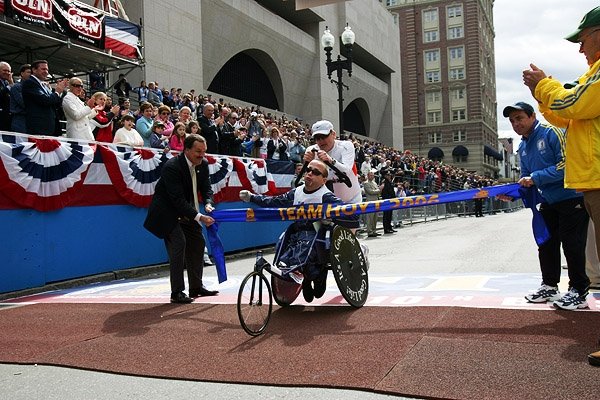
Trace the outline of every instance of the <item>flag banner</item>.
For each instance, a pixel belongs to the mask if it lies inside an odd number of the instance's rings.
[[[103,48],[128,58],[141,58],[140,44],[141,27],[128,21],[108,16],[106,16],[104,20],[104,41]]]
[[[4,13],[11,18],[63,34],[73,39],[84,42],[98,48],[102,48],[103,26],[103,22],[105,15],[102,11],[94,8],[81,2],[69,0],[39,0],[33,1],[11,0],[6,0]]]
[[[445,192],[427,195],[422,195],[350,204],[308,204],[284,208],[254,208],[219,210],[215,211],[211,214],[217,222],[251,222],[307,220],[314,219],[328,219],[344,215],[356,215],[393,210],[435,205],[463,201],[506,195],[516,199],[521,197],[518,183],[508,184],[451,192]]]
[[[164,163],[179,153],[156,149],[131,147],[99,142],[89,142],[73,139],[37,137],[21,134],[0,132],[0,209],[30,208],[40,211],[50,211],[73,206],[128,205],[146,208],[150,202]],[[239,202],[239,191],[244,189],[263,194],[276,195],[289,191],[295,168],[292,162],[233,157],[218,155],[206,155],[215,203]],[[287,184],[279,187],[273,177]]]

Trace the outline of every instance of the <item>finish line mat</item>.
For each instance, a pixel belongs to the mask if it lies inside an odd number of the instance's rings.
[[[535,304],[527,302],[524,297],[529,291],[538,287],[541,279],[538,274],[516,273],[436,274],[396,276],[385,276],[370,273],[369,278],[369,296],[365,306],[407,307],[424,306],[444,306],[542,310],[554,309],[550,303]],[[163,304],[169,302],[170,291],[169,278],[122,280],[105,283],[98,283],[71,289],[53,291],[4,301],[0,304],[29,303],[144,303]],[[219,285],[215,277],[205,277],[205,284],[211,289],[220,290],[219,296],[195,299],[198,304],[236,304],[238,291],[243,276],[230,276],[227,281]],[[315,299],[311,304],[305,303],[301,294],[293,304],[304,305],[347,305],[346,301],[342,298],[332,274],[329,274],[326,294],[320,299]],[[587,299],[590,311],[600,311],[600,292],[591,292]],[[560,291],[567,292],[568,277],[564,271]]]
[[[0,362],[55,365],[143,376],[223,382],[347,388],[428,398],[501,399],[597,398],[599,369],[587,365],[586,354],[597,349],[600,329],[600,313],[453,307],[364,307],[360,309],[327,306],[275,308],[266,334],[252,339],[239,327],[235,305],[201,304],[179,305],[161,304],[51,304],[45,303],[0,308]]]

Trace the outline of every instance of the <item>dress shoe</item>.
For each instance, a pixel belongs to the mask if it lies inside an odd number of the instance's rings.
[[[600,367],[600,351],[598,351],[588,355],[588,361],[590,365]]]
[[[397,232],[394,230],[388,230],[383,232],[386,234],[389,234]]]
[[[202,287],[198,289],[190,289],[189,294],[191,298],[203,297],[208,296],[215,296],[219,293],[218,291],[210,290],[209,290],[204,287]]]
[[[186,294],[182,292],[178,292],[176,293],[172,293],[171,296],[170,301],[171,303],[184,304],[188,304],[193,302],[194,300],[191,298],[185,295]]]
[[[372,233],[367,235],[369,236],[367,237],[377,237],[381,235],[378,233]]]

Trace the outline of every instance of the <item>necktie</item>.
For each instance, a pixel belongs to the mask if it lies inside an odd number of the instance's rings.
[[[193,192],[194,206],[197,212],[199,210],[199,206],[197,188],[197,183],[195,167],[191,165],[190,169],[190,173],[191,175]]]

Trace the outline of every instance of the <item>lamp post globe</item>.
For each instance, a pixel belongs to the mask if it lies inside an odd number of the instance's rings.
[[[335,38],[331,33],[327,26],[321,38],[321,44],[324,50],[325,49],[332,49],[335,43]]]
[[[346,46],[350,45],[350,46],[354,44],[355,40],[355,35],[350,26],[347,24],[341,36],[342,43]]]

